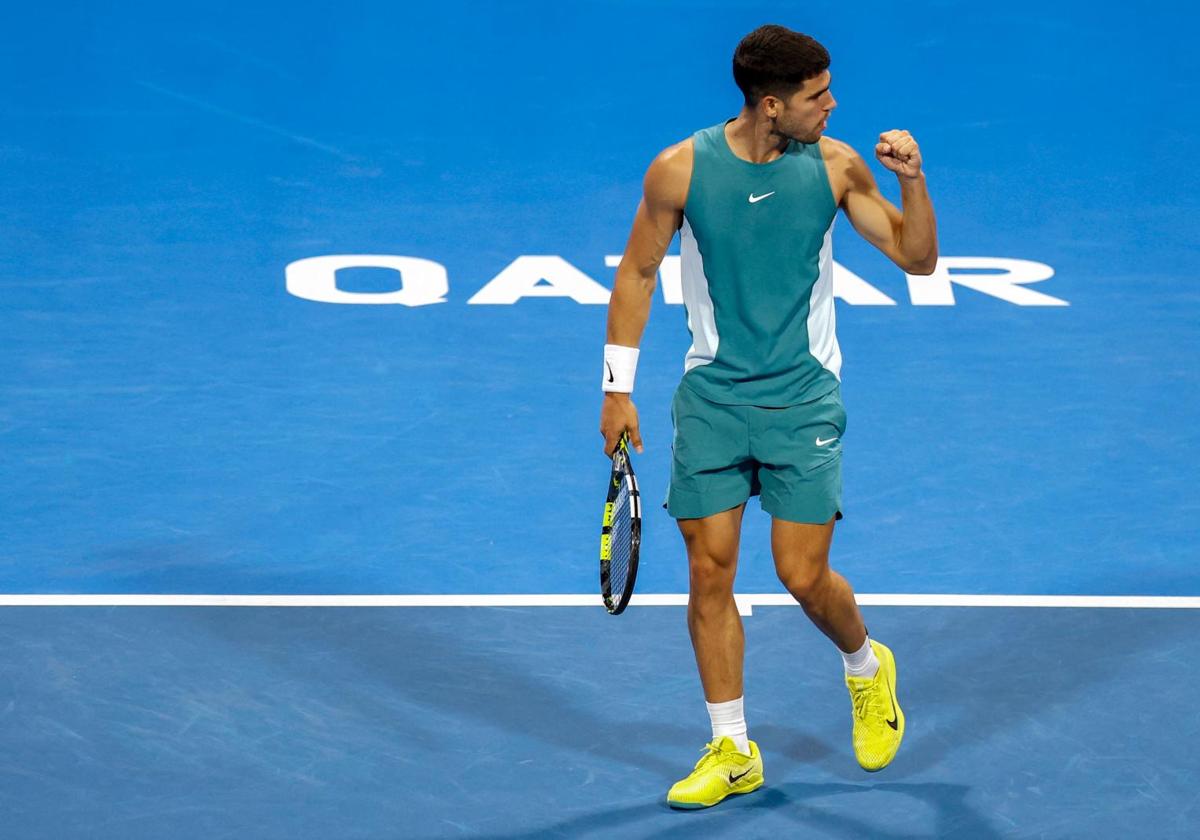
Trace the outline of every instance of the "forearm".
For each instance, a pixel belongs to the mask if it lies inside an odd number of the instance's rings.
[[[644,275],[637,271],[622,271],[619,267],[609,305],[606,333],[606,343],[638,348],[649,315],[652,297],[656,283],[656,274]]]
[[[922,173],[913,178],[899,177],[903,212],[900,235],[898,246],[902,255],[915,269],[914,273],[931,273],[936,265],[938,252],[936,221],[924,174]]]

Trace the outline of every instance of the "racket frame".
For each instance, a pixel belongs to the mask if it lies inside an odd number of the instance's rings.
[[[600,553],[600,573],[601,591],[606,609],[611,615],[618,615],[622,613],[630,601],[635,583],[640,551],[641,525],[641,512],[640,493],[628,451],[628,433],[623,433],[613,454],[613,462],[603,516]],[[610,571],[612,548],[611,544],[616,501],[623,487],[627,487],[630,495],[630,550],[629,567],[625,585],[621,592],[612,592]]]

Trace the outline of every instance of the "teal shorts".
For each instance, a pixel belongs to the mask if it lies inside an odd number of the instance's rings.
[[[672,400],[671,413],[674,430],[670,481],[664,506],[673,518],[700,518],[738,506],[758,494],[763,509],[773,517],[801,523],[824,523],[834,516],[841,518],[841,440],[847,420],[837,385],[830,393],[807,403],[780,408],[718,404],[701,397],[681,382]]]

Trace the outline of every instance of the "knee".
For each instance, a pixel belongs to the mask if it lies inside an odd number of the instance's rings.
[[[827,560],[823,557],[799,557],[782,562],[776,561],[776,569],[779,579],[793,596],[803,602],[814,596],[824,585],[828,577],[829,571]]]
[[[704,553],[700,553],[689,556],[689,573],[690,591],[693,596],[701,598],[721,598],[732,594],[735,568],[735,560]]]

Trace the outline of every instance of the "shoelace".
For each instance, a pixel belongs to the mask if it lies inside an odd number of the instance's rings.
[[[703,768],[715,761],[720,761],[721,751],[716,740],[713,741],[707,744],[701,749],[707,752],[696,764],[693,770],[698,770]]]
[[[851,695],[855,717],[862,721],[881,721],[886,717],[882,702],[882,692],[876,690],[876,684],[872,682],[864,684],[852,684]]]

